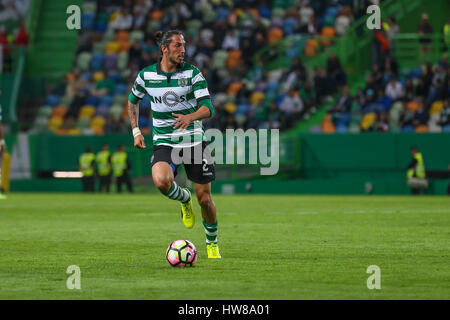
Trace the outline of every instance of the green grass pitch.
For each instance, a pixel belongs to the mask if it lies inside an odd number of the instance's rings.
[[[218,208],[219,238],[222,260],[208,260],[206,256],[205,239],[198,205],[195,201],[197,223],[193,229],[185,229],[181,221],[179,204],[158,194],[114,195],[44,194],[10,194],[7,200],[0,200],[0,299],[369,299],[450,299],[450,197],[313,196],[237,195],[233,196],[215,195],[214,200]],[[195,268],[171,268],[165,259],[165,251],[170,242],[177,239],[189,239],[197,246],[199,257]],[[66,270],[69,265],[78,265],[81,270],[81,290],[66,289]],[[367,268],[371,265],[378,265],[381,271],[381,290],[367,289]]]

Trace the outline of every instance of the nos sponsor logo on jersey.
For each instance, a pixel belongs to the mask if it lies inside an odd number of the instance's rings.
[[[168,91],[161,97],[154,96],[154,99],[155,103],[163,103],[169,107],[173,107],[179,103],[185,102],[186,100],[186,96],[184,95],[178,96],[175,92],[171,91]]]

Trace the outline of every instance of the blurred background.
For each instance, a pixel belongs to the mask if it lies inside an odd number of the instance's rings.
[[[415,145],[423,157],[428,185],[423,194],[446,194],[450,192],[450,71],[448,60],[450,41],[450,2],[446,0],[386,0],[382,1],[350,0],[199,0],[195,1],[143,0],[130,1],[108,0],[92,1],[70,0],[0,0],[0,81],[3,130],[11,157],[11,192],[43,191],[80,192],[82,188],[80,176],[55,175],[55,172],[75,172],[79,170],[79,158],[88,146],[97,154],[105,143],[112,152],[121,144],[125,145],[131,167],[130,173],[136,192],[152,192],[150,160],[152,123],[149,96],[141,101],[139,123],[149,148],[143,151],[135,151],[126,109],[127,96],[138,72],[143,68],[158,61],[159,49],[152,36],[156,30],[182,29],[187,43],[185,60],[198,66],[207,80],[215,109],[214,117],[203,122],[205,129],[280,129],[280,172],[274,176],[259,176],[259,165],[217,165],[213,193],[375,194],[411,194],[411,189],[407,183],[407,170],[412,158],[410,148]],[[381,29],[367,29],[367,6],[377,3],[381,9]],[[81,8],[81,30],[68,30],[66,23],[73,13],[65,12],[71,4]]]

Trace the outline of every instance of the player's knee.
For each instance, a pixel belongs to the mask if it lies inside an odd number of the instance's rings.
[[[170,178],[161,176],[155,176],[157,177],[153,177],[153,180],[155,185],[163,194],[167,194],[167,193],[170,189],[173,183]]]
[[[212,202],[212,199],[211,194],[207,193],[204,193],[197,196],[198,202],[201,207],[207,207],[211,206]]]

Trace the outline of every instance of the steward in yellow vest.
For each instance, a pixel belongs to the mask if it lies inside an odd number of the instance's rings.
[[[83,192],[94,192],[95,176],[94,177],[95,172],[94,167],[95,160],[95,156],[90,147],[87,147],[84,153],[80,155],[79,160],[79,169],[83,176],[82,179]]]
[[[411,188],[413,194],[420,194],[420,190],[428,187],[428,183],[426,179],[426,175],[423,157],[421,153],[417,151],[419,150],[415,146],[411,148],[412,159],[408,167],[407,174],[408,184]]]
[[[109,194],[111,182],[111,158],[108,145],[104,144],[100,152],[96,154],[97,172],[100,181],[99,192],[102,192],[104,188]]]
[[[125,151],[125,145],[120,145],[117,151],[113,154],[111,159],[113,174],[116,179],[117,192],[121,194],[122,188],[122,184],[125,183],[129,192],[133,194],[133,188],[131,180],[129,176],[129,171],[131,167],[127,154]]]

